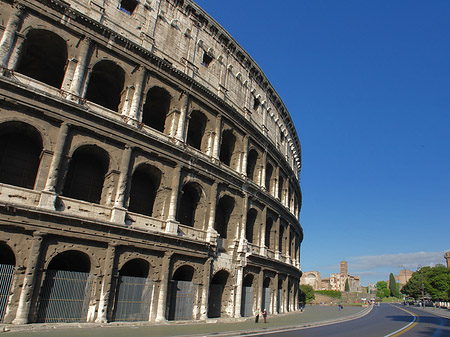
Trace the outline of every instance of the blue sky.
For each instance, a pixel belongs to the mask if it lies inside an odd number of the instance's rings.
[[[302,148],[301,186],[303,194],[303,204],[300,219],[305,235],[301,250],[301,263],[303,271],[318,270],[324,277],[339,270],[339,261],[348,260],[350,274],[361,276],[362,285],[388,279],[390,271],[397,275],[402,267],[414,270],[420,265],[444,263],[443,253],[450,249],[450,0],[288,0],[284,1],[198,0],[198,4],[220,23],[253,58],[260,66],[285,103],[295,123]]]

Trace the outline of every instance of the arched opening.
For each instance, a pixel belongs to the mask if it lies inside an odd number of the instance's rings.
[[[269,314],[272,313],[271,306],[271,300],[270,285],[271,281],[269,277],[266,277],[263,282],[262,296],[262,300],[261,305],[264,311],[264,308]]]
[[[5,315],[8,303],[9,298],[11,294],[10,291],[12,285],[14,274],[15,260],[15,256],[13,252],[9,246],[2,242],[0,242],[0,305],[0,323],[2,323]]]
[[[254,276],[251,274],[247,274],[249,275],[246,275],[243,281],[242,291],[241,310],[241,316],[244,317],[249,317],[253,315],[253,284]]]
[[[231,159],[235,148],[236,138],[231,130],[226,130],[222,132],[222,140],[220,150],[220,154],[219,158],[222,163],[228,166],[231,166]]]
[[[283,191],[284,185],[284,179],[280,174],[278,181],[278,200],[279,198],[281,202],[284,203],[284,189]]]
[[[124,86],[125,74],[122,68],[112,61],[104,60],[95,64],[90,76],[85,98],[90,101],[98,104],[113,111],[117,111],[120,103],[122,90]]]
[[[194,273],[194,269],[189,266],[183,266],[178,268],[174,274],[170,283],[170,294],[168,316],[168,320],[191,320],[193,311],[195,289],[192,281]]]
[[[63,81],[67,59],[67,49],[66,42],[60,36],[50,31],[37,29],[30,31],[27,35],[22,47],[21,52],[20,61],[16,70],[18,72],[57,88],[60,88]]]
[[[148,279],[149,269],[149,263],[142,259],[134,259],[125,263],[119,272],[119,278],[118,278],[114,309],[113,310],[113,321],[141,321],[149,319],[152,288],[152,282]]]
[[[277,313],[281,313],[282,309],[282,293],[283,281],[281,280],[278,281],[277,292]]]
[[[82,200],[93,203],[100,203],[105,176],[109,165],[108,155],[102,150],[95,146],[83,146],[75,151],[71,158],[63,190],[63,195],[72,198]]]
[[[273,167],[271,164],[267,163],[266,168],[265,184],[266,190],[270,193],[272,193],[272,183]]]
[[[279,252],[283,255],[285,252],[285,242],[284,244],[285,226],[283,225],[280,226],[279,237],[279,244],[278,242]]]
[[[182,224],[189,226],[194,227],[195,223],[195,215],[197,208],[201,195],[201,189],[199,185],[194,183],[187,183],[183,188],[181,192],[180,205],[179,207],[177,220]]]
[[[170,107],[171,97],[169,93],[164,89],[160,87],[154,87],[148,90],[145,103],[143,107],[143,117],[142,122],[146,125],[163,133],[165,129],[166,118],[169,112]]]
[[[52,322],[86,322],[90,296],[92,283],[92,276],[89,272],[91,263],[89,257],[85,254],[78,251],[71,250],[60,253],[51,260],[48,266],[42,288],[40,293],[38,314],[37,321],[47,323]]]
[[[215,274],[211,282],[209,291],[208,308],[208,318],[214,318],[222,316],[222,300],[225,287],[229,277],[229,273],[225,270],[221,270]]]
[[[254,227],[257,215],[257,211],[253,208],[249,210],[247,214],[246,229],[246,238],[249,243],[253,243],[254,239]]]
[[[157,191],[159,187],[161,178],[161,173],[158,169],[147,166],[140,166],[135,171],[132,178],[131,183],[130,195],[128,211],[151,216],[153,215],[153,208]]]
[[[256,172],[257,174],[256,167],[258,160],[258,154],[256,150],[254,149],[253,149],[249,151],[247,161],[247,170],[246,168],[247,177],[255,182],[257,182],[257,178],[255,175]]]
[[[225,239],[227,238],[228,226],[231,215],[234,209],[235,203],[234,199],[226,194],[219,200],[216,211],[215,228],[218,233],[221,237]]]
[[[0,125],[0,182],[21,187],[32,189],[34,188],[36,178],[40,162],[40,157],[42,150],[42,140],[37,130],[26,124],[17,122],[8,122]]]
[[[273,245],[274,243],[272,239],[272,233],[273,223],[273,219],[269,217],[266,219],[265,238],[265,246],[269,249],[273,249]]]
[[[199,150],[202,150],[202,142],[207,122],[207,118],[204,114],[197,110],[194,110],[190,115],[189,124],[187,134],[187,144]]]

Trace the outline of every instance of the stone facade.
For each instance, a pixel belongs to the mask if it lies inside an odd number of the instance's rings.
[[[54,0],[0,0],[0,267],[14,270],[1,281],[6,300],[0,311],[0,321],[9,323],[54,322],[103,322],[117,320],[140,320],[155,321],[250,316],[264,307],[272,314],[296,310],[300,276],[300,250],[303,234],[299,221],[301,193],[298,181],[301,167],[300,144],[291,118],[279,96],[257,64],[220,25],[193,2],[186,0],[74,0],[69,2]],[[58,291],[62,292],[64,300],[57,308]],[[125,307],[127,302],[139,302],[133,307]]]
[[[353,276],[348,274],[348,263],[345,261],[340,261],[340,272],[330,274],[330,277],[324,278],[322,280],[320,272],[316,271],[307,272],[303,272],[300,282],[300,284],[308,284],[312,286],[314,290],[326,290],[345,291],[345,284],[348,279],[349,285],[349,292],[361,292],[362,290],[359,276]]]

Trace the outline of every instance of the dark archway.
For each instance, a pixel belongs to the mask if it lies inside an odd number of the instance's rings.
[[[26,124],[18,122],[8,122],[0,125],[0,182],[21,187],[32,189],[34,188],[36,178],[40,163],[40,157],[42,150],[42,140],[38,131],[32,127]]]
[[[145,103],[143,107],[143,116],[142,121],[145,125],[164,133],[166,120],[170,107],[171,97],[167,90],[160,87],[153,87],[147,92],[146,99]]]
[[[253,315],[253,283],[254,277],[252,274],[248,274],[243,280],[242,292],[241,309],[241,316],[244,317],[249,317]]]
[[[261,307],[266,310],[268,314],[272,313],[271,306],[271,300],[270,285],[271,281],[269,277],[266,277],[263,282],[262,296]]]
[[[190,115],[189,124],[187,134],[187,144],[199,150],[202,150],[202,142],[207,122],[207,118],[204,114],[197,110],[194,110]]]
[[[199,185],[195,183],[187,183],[183,188],[181,192],[182,194],[180,199],[180,203],[179,207],[177,220],[182,224],[189,226],[194,227],[195,223],[195,214],[197,209],[198,203],[202,194],[201,189]]]
[[[253,208],[252,208],[248,211],[247,215],[246,230],[246,238],[249,243],[253,243],[254,239],[254,227],[257,216],[257,211]]]
[[[195,289],[193,283],[194,269],[190,266],[185,266],[178,268],[174,274],[170,283],[170,291],[168,315],[168,320],[191,320],[193,312]]]
[[[222,163],[228,166],[231,166],[231,160],[235,147],[236,142],[236,138],[231,130],[226,130],[222,132],[221,146],[220,149],[220,154],[219,158]]]
[[[273,167],[271,164],[267,163],[266,168],[265,184],[266,190],[270,193],[272,193],[272,183]]]
[[[75,151],[71,159],[63,190],[63,195],[72,198],[99,204],[101,199],[105,175],[108,169],[109,163],[108,155],[101,149],[95,146],[83,146]]]
[[[246,171],[247,175],[248,178],[255,182],[257,182],[257,176],[255,176],[255,173],[257,173],[256,167],[258,160],[258,154],[256,150],[254,149],[253,149],[249,151],[247,161],[247,167]]]
[[[10,290],[13,282],[15,262],[15,256],[12,250],[6,243],[0,242],[0,323],[2,323],[5,315],[8,303],[9,298],[11,294]]]
[[[161,179],[161,173],[158,169],[144,165],[146,166],[141,166],[136,169],[133,175],[131,183],[130,195],[128,211],[151,216],[153,215],[153,207],[155,200],[157,191],[159,187]]]
[[[235,202],[233,198],[227,195],[226,195],[219,199],[216,211],[215,228],[218,233],[222,238],[226,239],[228,235],[228,226],[230,218],[235,206]]]
[[[227,283],[229,277],[229,273],[225,270],[221,270],[215,274],[211,282],[209,291],[208,306],[208,318],[212,318],[221,317],[222,313],[222,299],[225,287]]]
[[[265,236],[265,246],[269,249],[273,249],[273,245],[274,243],[272,239],[272,233],[273,223],[273,219],[269,217],[266,219]]]
[[[20,60],[16,70],[18,72],[57,88],[60,88],[63,81],[67,59],[67,49],[66,42],[60,36],[50,31],[37,29],[30,31],[27,35],[22,47],[21,52]]]
[[[90,76],[85,98],[90,101],[98,104],[113,111],[117,111],[120,103],[122,91],[124,87],[125,74],[122,68],[112,61],[104,60],[95,64],[93,68]]]

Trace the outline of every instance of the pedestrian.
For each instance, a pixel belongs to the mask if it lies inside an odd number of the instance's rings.
[[[264,323],[267,323],[267,319],[266,321],[267,317],[267,313],[266,309],[264,309],[262,314],[264,319]]]
[[[259,319],[259,313],[257,313],[255,317],[255,323],[258,323]]]

